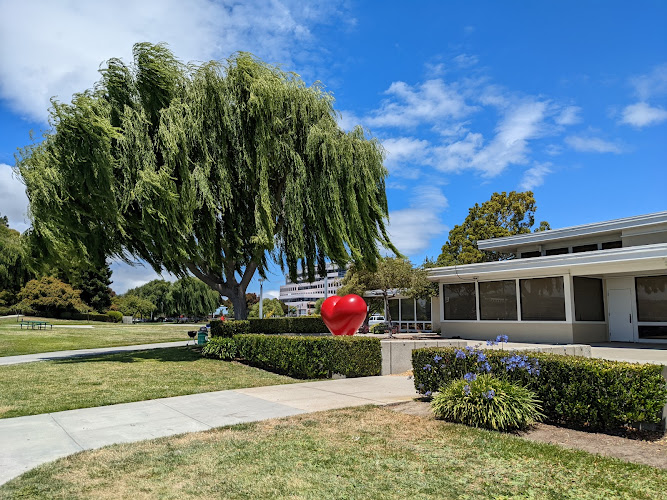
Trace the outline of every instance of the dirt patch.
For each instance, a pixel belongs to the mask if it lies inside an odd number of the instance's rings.
[[[651,441],[632,439],[600,433],[587,432],[569,429],[546,424],[539,424],[527,431],[515,434],[530,441],[554,444],[570,449],[581,450],[591,453],[609,457],[614,457],[629,462],[667,469],[667,436],[657,440]],[[428,402],[422,401],[412,401],[393,405],[386,407],[391,410],[411,415],[429,418],[434,418]]]

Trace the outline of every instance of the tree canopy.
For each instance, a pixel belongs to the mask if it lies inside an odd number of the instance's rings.
[[[535,221],[536,202],[532,191],[520,192],[513,191],[509,192],[494,193],[489,200],[484,202],[480,205],[476,203],[469,211],[468,215],[461,225],[457,225],[450,231],[448,240],[442,248],[442,252],[437,260],[437,265],[446,266],[503,260],[514,257],[509,254],[479,250],[476,245],[479,240],[509,236],[526,233],[530,233]],[[542,221],[536,231],[548,230],[550,227],[548,222]]]
[[[391,322],[388,304],[389,299],[398,295],[422,298],[434,296],[438,288],[427,279],[427,272],[423,267],[415,268],[408,259],[401,257],[387,257],[379,260],[376,270],[371,270],[358,266],[353,265],[348,270],[342,284],[337,293],[342,296],[352,293],[362,296],[367,291],[374,291],[377,297],[383,301],[386,321]]]
[[[331,94],[319,83],[308,86],[296,74],[285,72],[246,53],[238,53],[226,61],[184,65],[164,46],[141,43],[134,46],[134,62],[130,66],[118,59],[109,59],[96,86],[75,96],[70,104],[53,101],[50,130],[41,143],[28,146],[17,155],[17,170],[26,184],[34,230],[48,253],[59,254],[68,246],[97,263],[110,256],[130,262],[130,257],[142,258],[158,271],[163,268],[182,277],[190,273],[233,302],[236,318],[246,317],[245,290],[256,271],[264,277],[270,260],[274,260],[295,279],[300,266],[312,280],[328,259],[344,266],[350,259],[373,269],[382,246],[396,252],[386,233],[387,206],[382,147],[358,127],[348,133],[339,128]]]
[[[12,305],[15,301],[15,296],[19,291],[34,275],[28,264],[28,255],[26,243],[26,237],[22,235],[16,230],[9,228],[6,215],[0,218],[0,292],[2,296],[0,305]]]
[[[76,312],[86,312],[91,309],[80,299],[80,291],[73,289],[70,285],[63,282],[54,277],[49,276],[45,276],[38,280],[31,280],[24,286],[18,295],[19,302],[16,306],[17,310],[21,311],[25,314],[34,314],[55,317],[65,312],[71,313]]]

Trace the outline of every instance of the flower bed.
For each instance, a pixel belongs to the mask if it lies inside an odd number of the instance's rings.
[[[662,375],[662,365],[644,365],[579,357],[539,353],[521,354],[506,351],[446,348],[425,348],[412,351],[415,387],[420,393],[429,396],[452,381],[463,378],[465,374],[478,371],[492,373],[497,377],[518,383],[531,390],[542,403],[542,410],[549,422],[572,427],[607,430],[627,425],[636,426],[641,423],[657,424],[661,422],[663,408],[667,400],[667,384]]]

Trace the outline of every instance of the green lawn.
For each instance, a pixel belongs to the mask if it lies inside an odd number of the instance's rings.
[[[0,487],[0,498],[118,498],[211,499],[215,498],[246,499],[409,499],[521,498],[526,499],[664,499],[667,471],[524,440],[520,438],[393,412],[382,408],[364,407],[304,415],[279,420],[222,428],[211,431],[122,445],[77,454],[37,468]]]
[[[204,358],[189,347],[170,348],[111,355],[21,364],[0,367],[0,418],[5,418],[89,407],[222,390],[298,382],[300,381],[240,364]]]
[[[29,319],[41,319],[57,325],[52,329],[41,330],[21,329],[15,318],[0,319],[0,356],[7,356],[65,350],[153,343],[183,340],[188,340],[187,331],[196,328],[192,326],[183,325],[140,323],[142,324],[131,325],[97,322],[55,320],[47,318],[25,318]]]

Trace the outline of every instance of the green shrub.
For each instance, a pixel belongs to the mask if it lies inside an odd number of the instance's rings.
[[[523,429],[542,419],[541,408],[539,402],[531,391],[520,385],[496,378],[488,374],[482,374],[465,379],[454,380],[444,387],[440,391],[434,398],[431,405],[436,417],[442,419],[475,427],[504,431],[516,429]]]
[[[663,407],[667,401],[667,384],[662,375],[662,365],[637,364],[579,357],[540,353],[529,353],[530,358],[539,362],[540,376],[532,375],[525,370],[507,370],[502,360],[512,354],[505,351],[484,350],[484,353],[490,366],[491,372],[499,378],[518,383],[532,391],[540,401],[547,421],[568,427],[595,429],[612,429],[640,423],[661,423]],[[421,394],[437,391],[454,380],[460,379],[468,372],[475,371],[476,359],[456,358],[456,348],[425,348],[412,351],[412,359],[415,386]]]
[[[304,316],[302,317],[288,317],[260,319],[248,319],[249,325],[248,333],[280,334],[289,333],[309,334],[318,333],[329,333],[328,329],[324,324],[323,320],[318,316]]]
[[[231,360],[235,358],[237,354],[237,347],[235,341],[231,338],[219,336],[211,339],[206,343],[202,349],[202,354],[206,357],[224,360]]]
[[[386,323],[382,323],[374,325],[370,328],[370,333],[375,334],[384,334],[388,333],[390,329],[388,324]]]
[[[314,378],[329,378],[336,373],[349,377],[372,376],[380,374],[382,359],[379,339],[347,337],[319,337],[248,334],[234,336],[238,351],[238,356],[249,364],[279,373],[301,379]]]
[[[67,319],[83,321],[113,322],[118,322],[114,319],[109,314],[87,313],[61,313],[60,316],[61,319]],[[122,313],[120,319],[122,322]]]
[[[123,315],[121,312],[117,311],[109,311],[107,314],[108,317],[110,322],[118,323],[122,322]]]
[[[13,314],[13,312],[12,308],[8,307],[4,307],[0,306],[0,316],[5,316]]]
[[[224,321],[216,320],[212,320],[210,324],[211,328],[210,332],[212,337],[219,337],[230,338],[235,335],[248,333],[249,321],[245,320],[228,320]]]

